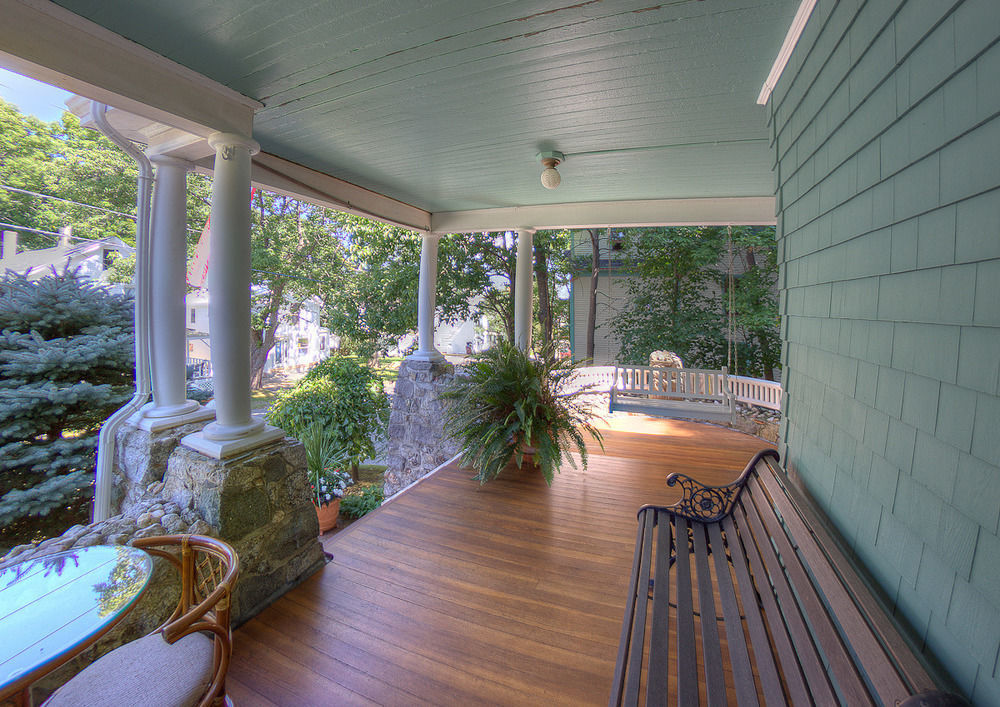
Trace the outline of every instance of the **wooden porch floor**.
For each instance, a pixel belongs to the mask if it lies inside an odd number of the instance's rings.
[[[671,503],[678,494],[663,481],[669,472],[682,471],[710,483],[728,483],[765,441],[711,425],[618,414],[608,426],[604,453],[594,448],[587,471],[564,470],[549,489],[539,475],[513,471],[481,488],[464,469],[445,468],[382,508],[324,542],[333,559],[325,568],[236,631],[228,688],[235,703],[243,705],[461,704],[556,705],[606,704],[610,688],[636,533],[635,510],[644,503]]]

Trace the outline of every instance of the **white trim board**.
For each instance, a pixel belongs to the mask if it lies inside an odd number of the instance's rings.
[[[431,214],[431,231],[441,233],[491,231],[524,228],[550,229],[619,226],[689,226],[741,224],[746,225],[776,225],[774,196],[757,197],[701,198],[575,203],[500,208],[453,212],[439,212]]]
[[[253,114],[262,104],[46,0],[0,0],[0,66],[106,104],[204,137],[216,131],[252,135]]]

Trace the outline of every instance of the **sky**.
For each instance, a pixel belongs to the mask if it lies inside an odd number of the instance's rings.
[[[67,109],[64,102],[73,94],[43,83],[38,82],[7,70],[0,68],[0,96],[6,101],[15,105],[24,113],[33,115],[46,122],[60,121],[63,112]]]

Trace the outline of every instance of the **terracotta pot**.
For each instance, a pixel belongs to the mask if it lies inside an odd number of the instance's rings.
[[[336,498],[324,506],[314,506],[319,524],[320,535],[336,526],[339,515],[340,502],[340,498]]]

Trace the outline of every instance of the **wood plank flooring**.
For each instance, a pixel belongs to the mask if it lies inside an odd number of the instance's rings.
[[[236,705],[280,705],[598,705],[606,703],[612,676],[636,532],[635,510],[644,503],[671,503],[678,495],[663,482],[669,472],[682,471],[710,483],[728,483],[765,441],[715,426],[616,413],[605,426],[605,451],[592,444],[588,470],[564,468],[549,489],[539,475],[510,469],[498,479],[480,487],[469,471],[449,466],[324,543],[333,559],[325,568],[236,631],[228,688]]]

